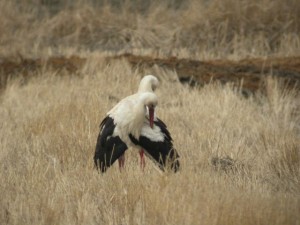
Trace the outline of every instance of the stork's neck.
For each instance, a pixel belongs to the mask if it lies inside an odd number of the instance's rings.
[[[146,80],[144,81],[142,81],[139,86],[138,91],[138,93],[149,92],[153,92],[152,86],[151,82],[150,82]]]
[[[130,129],[132,133],[132,134],[135,138],[139,139],[139,138],[143,124],[144,124],[145,117],[146,111],[147,113],[146,106],[143,105],[145,104],[139,103],[134,107],[134,112],[135,118],[132,122]]]

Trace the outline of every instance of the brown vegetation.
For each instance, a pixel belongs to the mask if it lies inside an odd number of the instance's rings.
[[[0,1],[0,17],[1,21],[0,28],[0,55],[13,55],[19,52],[27,58],[52,54],[60,54],[64,52],[86,52],[105,51],[113,53],[120,52],[144,54],[149,52],[165,56],[170,56],[196,58],[216,58],[231,57],[235,59],[270,55],[285,56],[299,54],[300,48],[300,42],[299,38],[300,32],[300,5],[297,0],[290,0],[286,2],[278,0],[251,1],[219,0],[167,0],[163,2],[146,0],[104,1],[89,0],[85,1],[69,1],[27,0],[21,1],[13,0],[11,1]]]
[[[158,1],[127,0],[123,1],[85,1],[14,0],[0,2],[0,74],[1,82],[0,105],[0,224],[246,224],[299,224],[300,218],[300,123],[299,80],[300,67],[299,63],[300,5],[296,0],[286,2],[278,0],[254,1],[215,0],[189,1],[172,0]],[[125,169],[121,174],[115,165],[102,175],[97,173],[93,166],[93,155],[100,122],[110,108],[125,96],[135,93],[141,77],[147,73],[156,74],[162,83],[157,91],[159,102],[157,110],[158,116],[166,122],[174,140],[174,146],[179,151],[182,168],[177,174],[161,173],[151,161],[147,159],[145,172],[140,171],[137,151],[128,149]],[[242,87],[245,91],[262,90],[246,98],[241,96]],[[181,83],[200,84],[196,89]]]
[[[198,61],[196,60],[172,58],[157,58],[149,56],[137,56],[128,54],[112,57],[106,57],[107,63],[117,60],[124,59],[132,65],[133,69],[138,69],[141,73],[153,68],[160,68],[175,71],[179,79],[182,83],[186,83],[192,86],[198,85],[202,86],[214,81],[219,81],[224,84],[227,83],[232,83],[243,90],[243,94],[248,95],[258,90],[265,92],[265,82],[267,77],[271,76],[284,81],[287,88],[299,90],[300,80],[300,57],[271,58],[263,59],[244,59],[239,61],[221,60]],[[0,63],[0,75],[1,79],[0,87],[5,87],[7,79],[20,76],[25,80],[31,76],[35,76],[37,71],[41,70],[46,67],[55,71],[55,73],[73,76],[79,73],[80,69],[84,66],[86,59],[78,56],[73,56],[69,57],[51,57],[45,60],[37,59],[23,59],[21,56],[19,61],[11,61],[8,59],[3,59]]]

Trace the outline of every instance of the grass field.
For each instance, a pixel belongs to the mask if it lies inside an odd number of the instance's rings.
[[[230,59],[239,60],[249,57],[298,56],[300,48],[300,4],[292,0],[287,4],[280,1],[168,1],[164,4],[139,1],[124,1],[121,5],[116,1],[78,1],[62,3],[47,0],[7,1],[1,0],[0,5],[0,57],[9,58],[16,61],[32,58],[46,59],[51,56],[63,56],[78,55],[86,58],[85,63],[76,71],[45,66],[33,71],[27,69],[31,67],[15,70],[16,75],[26,72],[31,78],[27,80],[17,76],[6,80],[0,94],[0,224],[211,224],[300,224],[300,105],[298,89],[287,89],[281,81],[271,77],[265,79],[265,90],[244,98],[239,88],[216,82],[193,88],[181,84],[175,71],[155,66],[145,69],[143,73],[124,59],[107,60],[105,56],[128,52],[143,55],[197,59]],[[160,172],[150,160],[146,161],[145,172],[141,171],[137,151],[132,149],[127,150],[125,171],[120,172],[116,164],[103,175],[97,173],[93,166],[93,156],[100,123],[108,110],[124,97],[136,92],[141,77],[147,73],[154,73],[162,82],[157,92],[159,102],[157,115],[166,122],[174,140],[174,145],[180,155],[181,169],[177,174]],[[1,69],[2,77],[6,70]]]
[[[188,58],[221,58],[225,57],[235,59],[273,55],[289,56],[299,54],[300,48],[300,5],[297,0],[290,0],[286,2],[278,0],[256,0],[252,1],[220,0],[167,0],[163,1],[137,0],[84,0],[65,1],[35,0],[13,1],[0,0],[0,7],[0,41],[0,55],[14,55],[19,54],[32,57],[44,57],[55,54],[88,53],[96,51],[107,52],[113,54],[117,52],[131,52],[139,54],[153,54],[165,56],[173,55]]]

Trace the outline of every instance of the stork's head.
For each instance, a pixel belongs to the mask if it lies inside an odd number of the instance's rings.
[[[153,128],[154,121],[154,117],[155,107],[156,107],[158,103],[158,99],[156,95],[154,93],[148,92],[144,92],[146,93],[142,93],[140,97],[145,107],[148,108],[149,112],[149,115],[150,127]]]
[[[155,76],[151,75],[147,75],[145,76],[144,76],[140,82],[140,83],[138,91],[139,93],[146,92],[154,92],[159,85],[159,81],[158,80]]]

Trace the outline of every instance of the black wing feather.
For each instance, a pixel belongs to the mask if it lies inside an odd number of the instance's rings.
[[[148,137],[141,135],[138,141],[134,136],[130,134],[129,136],[132,142],[136,145],[138,145],[142,147],[145,151],[147,156],[151,159],[158,165],[160,169],[164,171],[166,167],[170,167],[174,172],[178,171],[180,166],[179,159],[179,155],[177,151],[173,147],[172,138],[169,131],[168,132],[167,127],[164,122],[157,118],[157,121],[154,121],[154,124],[159,127],[164,136],[164,141],[160,141],[154,142],[156,141],[150,140]]]
[[[112,136],[116,125],[115,126],[113,119],[108,116],[101,122],[100,127],[100,132],[98,136],[97,141],[94,157],[94,161],[95,165],[101,172],[105,172],[109,166],[110,167],[127,149],[127,145],[117,136]]]
[[[155,120],[154,123],[154,124],[160,128],[166,139],[170,142],[174,141],[173,140],[170,133],[167,128],[166,124],[161,120],[158,117],[156,122]]]

